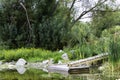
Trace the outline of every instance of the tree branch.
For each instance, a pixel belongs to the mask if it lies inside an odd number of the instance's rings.
[[[29,42],[30,42],[32,37],[31,37],[33,34],[33,32],[30,22],[28,15],[27,9],[26,8],[22,2],[20,2],[21,7],[22,6],[26,13],[26,16],[28,24],[30,30],[29,31],[30,35]],[[31,36],[31,34],[32,34],[32,35]]]
[[[116,10],[93,10],[93,12],[120,12],[120,10],[118,9]]]
[[[86,11],[83,11],[75,21],[73,21],[73,25],[80,19],[85,15],[94,9],[98,6],[99,6],[106,2],[107,0],[102,1],[104,2],[99,2],[101,1],[99,0],[97,4],[93,7]]]
[[[24,3],[20,3],[20,4],[24,9],[26,13],[26,16],[28,23],[30,30],[32,30],[30,22],[28,15],[28,13],[26,7],[22,4]]]
[[[72,4],[69,10],[71,11],[74,6],[74,5],[76,1],[77,0],[73,0]]]

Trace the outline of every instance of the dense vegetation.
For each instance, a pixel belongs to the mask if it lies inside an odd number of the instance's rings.
[[[27,10],[27,13],[24,9],[20,4],[18,1],[12,0],[8,2],[5,0],[3,1],[2,2],[2,8],[0,12],[0,28],[1,32],[0,37],[1,35],[2,44],[8,46],[6,47],[11,48],[30,47],[40,47],[46,49],[52,50],[61,49],[64,47],[62,46],[66,46],[68,38],[67,39],[68,33],[68,32],[70,28],[68,23],[70,22],[70,16],[65,15],[68,13],[68,9],[67,7],[58,5],[55,0],[41,0],[43,1],[35,0],[26,0],[23,3]],[[28,19],[27,17],[28,15]]]
[[[11,1],[4,0],[0,0],[0,50],[1,48],[0,55],[0,59],[4,59],[7,61],[16,60],[21,57],[22,57],[28,60],[32,58],[32,60],[39,61],[53,57],[56,61],[61,58],[60,55],[57,51],[61,49],[65,50],[68,54],[71,60],[74,59],[78,59],[87,57],[106,52],[110,53],[110,61],[114,62],[118,62],[120,61],[119,56],[120,58],[120,35],[119,37],[120,31],[120,16],[119,7],[115,6],[114,0],[110,0],[107,2],[108,0],[98,0],[98,2],[97,3],[93,3],[88,0],[88,2],[83,1],[81,0],[83,11],[76,18],[76,12],[77,12],[74,6],[77,0],[63,0],[65,1],[59,0],[17,0],[9,0]],[[91,16],[91,20],[90,22],[86,22],[78,21],[82,19],[84,15],[88,14],[89,12]],[[69,53],[72,49],[74,52],[74,54]],[[35,48],[39,48],[40,49],[35,49]],[[47,51],[47,50],[51,50],[52,51]],[[12,50],[7,50],[10,49]]]

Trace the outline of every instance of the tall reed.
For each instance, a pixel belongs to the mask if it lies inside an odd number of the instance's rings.
[[[111,39],[109,46],[110,56],[110,61],[112,61],[114,63],[118,63],[120,60],[120,36],[116,35],[114,35]]]

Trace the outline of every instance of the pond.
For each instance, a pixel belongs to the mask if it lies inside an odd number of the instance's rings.
[[[24,74],[17,73],[19,72],[16,70],[4,70],[0,71],[0,80],[119,80],[120,77],[118,76],[113,76],[115,77],[107,75],[103,75],[99,73],[95,73],[89,74],[91,73],[79,74],[66,74],[54,73],[46,72],[42,70],[38,69],[27,69],[24,73]]]

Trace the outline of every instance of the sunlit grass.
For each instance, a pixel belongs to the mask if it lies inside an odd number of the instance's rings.
[[[44,60],[53,58],[55,61],[56,63],[60,58],[61,60],[61,56],[62,54],[57,51],[55,52],[50,51],[41,49],[37,49],[33,48],[29,49],[25,48],[20,48],[20,49],[6,50],[1,50],[0,53],[0,60],[11,61],[13,60],[16,61],[20,58],[23,58],[28,61],[43,61]]]

